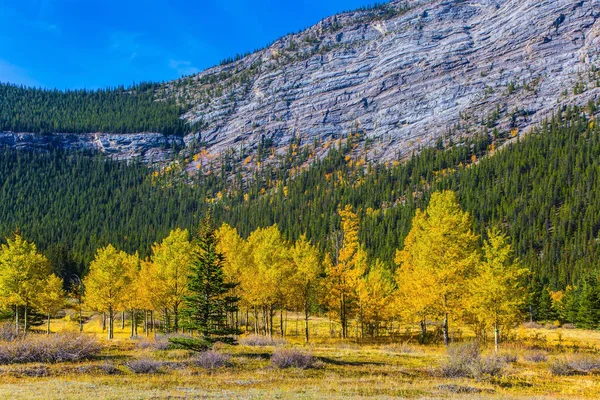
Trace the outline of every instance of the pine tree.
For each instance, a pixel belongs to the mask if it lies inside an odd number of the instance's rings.
[[[228,314],[236,311],[238,299],[230,294],[237,284],[226,282],[223,270],[224,256],[216,250],[218,242],[212,222],[207,218],[204,222],[196,239],[197,252],[195,261],[191,267],[188,285],[188,293],[184,298],[184,305],[183,314],[186,319],[184,324],[186,329],[197,331],[201,335],[201,339],[172,339],[172,342],[193,350],[202,350],[206,349],[215,342],[222,342],[232,344],[236,343],[234,337],[238,332],[228,320]]]
[[[593,329],[597,328],[600,321],[600,298],[597,286],[597,279],[590,277],[584,281],[579,298],[579,309],[578,309],[576,322],[577,326],[586,329]]]

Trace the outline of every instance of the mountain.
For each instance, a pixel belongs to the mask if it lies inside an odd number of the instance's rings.
[[[161,141],[147,141],[141,135],[111,140],[110,135],[103,136],[106,143],[99,147],[96,134],[81,139],[87,146],[124,158],[141,156],[147,162],[169,158],[176,152],[189,154],[201,147],[214,156],[235,148],[239,160],[254,155],[266,144],[278,155],[295,140],[318,144],[320,157],[325,153],[329,142],[352,132],[359,132],[370,142],[369,161],[403,158],[442,139],[447,143],[482,132],[504,136],[510,131],[525,132],[566,104],[584,105],[599,97],[597,69],[600,43],[599,1],[471,0],[395,1],[372,8],[344,13],[327,18],[307,30],[281,38],[266,48],[249,55],[236,58],[196,75],[160,85],[151,85],[155,104],[168,104],[165,113],[169,115],[178,107],[188,129],[176,129],[183,136],[174,152]],[[4,132],[0,137],[2,145],[26,147],[35,137]],[[111,124],[84,124],[66,133],[78,133],[87,126],[108,134],[117,132]],[[152,132],[167,134],[173,131],[172,124],[155,123]],[[128,124],[125,133],[149,132],[134,122]],[[149,92],[146,84],[142,90],[123,91],[125,96]],[[204,159],[197,157],[188,168],[193,172]],[[19,111],[6,104],[1,107],[11,115]],[[56,145],[64,143],[64,136],[59,136]],[[37,133],[36,123],[28,125]]]

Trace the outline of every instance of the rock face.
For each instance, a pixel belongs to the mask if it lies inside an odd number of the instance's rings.
[[[69,150],[82,150],[99,151],[118,160],[128,160],[139,159],[146,163],[162,162],[171,158],[176,150],[184,146],[183,138],[174,136],[166,136],[156,133],[126,134],[65,134],[39,135],[27,133],[0,132],[0,148],[7,146],[16,149],[27,149],[46,150],[59,148]]]
[[[600,0],[571,1],[559,0],[438,0],[432,1],[393,2],[381,10],[348,13],[328,18],[303,33],[283,38],[264,50],[231,64],[210,69],[190,79],[168,86],[172,95],[194,99],[195,105],[185,118],[206,123],[200,137],[215,153],[243,144],[251,149],[263,138],[272,138],[275,146],[284,146],[297,134],[310,143],[315,139],[326,140],[358,129],[377,143],[376,159],[390,159],[449,135],[466,135],[495,126],[501,131],[518,129],[522,131],[544,118],[560,104],[585,103],[591,98],[598,98],[597,78],[588,75],[600,57]],[[583,89],[575,96],[573,88],[580,83]]]
[[[127,135],[102,134],[37,136],[5,133],[0,135],[0,144],[18,147],[39,147],[56,146],[97,149],[121,159],[140,157],[148,162],[162,160],[172,155],[165,148],[202,145],[213,155],[231,149],[245,148],[250,155],[264,139],[277,149],[283,149],[295,138],[326,147],[324,142],[351,132],[360,132],[372,141],[370,159],[385,160],[405,155],[440,138],[448,139],[497,129],[499,133],[525,131],[563,104],[582,104],[599,97],[600,75],[595,69],[600,60],[600,0],[418,0],[392,2],[376,9],[347,13],[330,17],[301,33],[284,37],[265,49],[231,63],[213,68],[194,76],[165,84],[157,93],[157,97],[174,97],[191,108],[182,118],[201,123],[201,131],[182,139],[153,134]]]

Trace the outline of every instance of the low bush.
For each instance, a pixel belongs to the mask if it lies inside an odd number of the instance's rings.
[[[227,354],[220,353],[215,351],[210,350],[196,354],[192,359],[192,363],[196,366],[207,369],[214,369],[224,367],[231,365],[231,356]]]
[[[472,363],[469,367],[470,368],[471,376],[477,380],[481,380],[490,377],[498,377],[502,376],[506,366],[504,361],[500,358],[495,356],[489,356],[480,359],[476,362]]]
[[[125,364],[127,368],[136,374],[155,374],[160,372],[164,365],[163,362],[149,358],[142,358],[129,361]]]
[[[242,345],[255,347],[278,346],[282,346],[286,344],[286,342],[284,339],[258,335],[251,335],[240,339],[239,342]]]
[[[515,353],[502,353],[497,356],[504,362],[507,363],[514,363],[518,361],[518,355]]]
[[[98,355],[101,351],[101,347],[94,337],[76,334],[62,333],[50,336],[43,336],[39,335],[22,338],[18,338],[10,342],[0,343],[0,364],[26,363],[35,362],[46,363],[69,362],[75,362],[92,358]]]
[[[468,342],[468,343],[449,345],[447,358],[435,372],[438,375],[449,378],[471,377],[479,380],[488,377],[492,377],[501,376],[505,368],[505,362],[502,357],[493,356],[482,358],[480,348],[476,342]]]
[[[1,324],[0,325],[0,341],[11,341],[15,340],[18,336],[15,329],[14,325],[11,323],[3,323]]]
[[[535,351],[535,352],[526,353],[524,357],[526,361],[537,363],[544,362],[546,362],[548,358],[547,353],[539,351]]]
[[[586,354],[576,354],[568,356],[557,358],[553,360],[549,363],[549,368],[552,374],[561,376],[576,375],[582,375],[600,372],[600,357]]]
[[[278,349],[271,355],[271,364],[275,367],[280,369],[289,368],[295,368],[306,369],[315,366],[315,360],[313,356],[309,353],[304,352],[293,349]]]

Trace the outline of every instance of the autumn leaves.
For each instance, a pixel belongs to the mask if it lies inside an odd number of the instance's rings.
[[[403,247],[396,252],[395,266],[389,266],[377,259],[370,259],[359,239],[359,218],[350,205],[339,209],[340,228],[330,239],[329,250],[324,252],[302,235],[295,243],[286,241],[276,226],[255,229],[246,240],[233,228],[225,224],[216,231],[216,252],[223,255],[223,284],[231,288],[229,295],[239,300],[239,309],[227,316],[230,326],[266,335],[285,334],[284,312],[294,311],[303,316],[305,341],[310,340],[309,319],[314,312],[339,322],[339,336],[343,338],[377,336],[387,328],[391,332],[398,322],[407,326],[420,326],[422,338],[428,337],[427,327],[434,321],[440,327],[446,345],[451,339],[451,324],[469,325],[478,336],[499,338],[499,334],[521,320],[520,312],[528,294],[523,283],[529,272],[516,261],[506,236],[495,230],[489,231],[484,241],[473,232],[471,216],[461,208],[453,191],[433,193],[428,208],[417,211]],[[108,338],[113,339],[115,312],[127,310],[131,315],[132,337],[137,333],[136,315],[144,315],[146,333],[149,315],[159,314],[163,331],[177,332],[187,325],[189,314],[181,311],[190,295],[190,282],[198,250],[187,231],[176,229],[166,238],[152,247],[152,255],[145,261],[109,246],[99,249],[84,281],[86,308],[106,315]],[[51,274],[47,261],[36,251],[35,247],[17,235],[0,251],[0,300],[5,308],[13,308],[17,318],[19,310],[37,309],[50,315],[63,304],[62,282]]]

